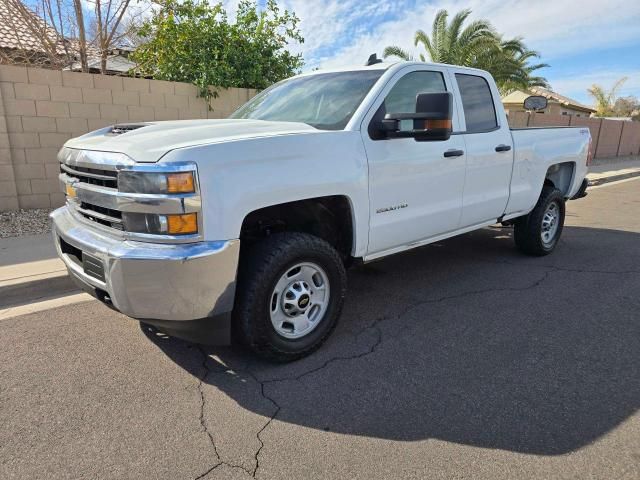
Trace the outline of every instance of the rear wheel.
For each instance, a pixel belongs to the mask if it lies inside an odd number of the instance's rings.
[[[277,361],[291,361],[307,355],[317,349],[326,339],[336,326],[346,292],[346,273],[341,259],[337,251],[325,241],[312,235],[301,233],[278,233],[270,236],[253,246],[242,261],[237,290],[234,324],[241,341],[258,354]]]
[[[562,192],[554,187],[548,185],[543,187],[543,191],[535,207],[528,215],[515,220],[514,238],[517,246],[523,253],[536,256],[543,256],[552,252],[556,247],[562,232],[565,216],[565,200]]]

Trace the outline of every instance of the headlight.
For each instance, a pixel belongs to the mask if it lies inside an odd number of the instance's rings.
[[[198,230],[197,213],[165,215],[137,213],[123,212],[122,217],[125,231],[137,233],[172,235],[180,235],[197,234]]]
[[[165,194],[191,193],[195,192],[195,182],[193,172],[159,173],[150,173],[134,171],[121,171],[118,175],[118,190],[121,192],[132,193]]]

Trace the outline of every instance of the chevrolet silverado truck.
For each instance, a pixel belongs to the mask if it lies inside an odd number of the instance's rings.
[[[337,325],[346,292],[346,265],[380,258],[494,224],[513,224],[515,244],[525,254],[541,256],[553,252],[562,233],[566,200],[584,196],[591,141],[587,127],[510,129],[494,80],[487,72],[464,67],[416,62],[401,62],[303,74],[278,83],[255,96],[227,119],[148,122],[115,125],[69,140],[59,152],[60,176],[67,204],[52,213],[54,237],[58,253],[79,286],[121,313],[184,337],[204,328],[221,342],[236,340],[262,355],[278,361],[295,360],[317,349]],[[531,106],[546,99],[532,97]]]

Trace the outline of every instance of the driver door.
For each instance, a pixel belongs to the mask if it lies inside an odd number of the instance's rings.
[[[416,96],[421,93],[453,92],[447,70],[439,67],[431,66],[422,68],[400,71],[388,84],[364,120],[362,133],[369,165],[370,230],[367,259],[405,249],[411,245],[459,229],[461,217],[466,164],[464,136],[454,134],[448,140],[434,141],[417,141],[413,138],[389,138],[380,134],[377,125],[386,113],[415,113]],[[452,123],[454,132],[460,131],[455,96]],[[413,129],[413,121],[402,121],[401,130]]]

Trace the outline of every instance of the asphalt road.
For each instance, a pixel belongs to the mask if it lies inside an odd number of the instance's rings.
[[[588,198],[570,203],[563,240],[554,254],[544,258],[523,257],[514,248],[509,228],[490,228],[352,270],[349,275],[350,293],[339,327],[326,346],[308,359],[289,365],[270,365],[234,349],[197,346],[150,331],[94,301],[0,321],[0,478],[164,478],[168,479],[223,478],[484,478],[488,479],[559,478],[640,479],[640,179],[592,190]]]

